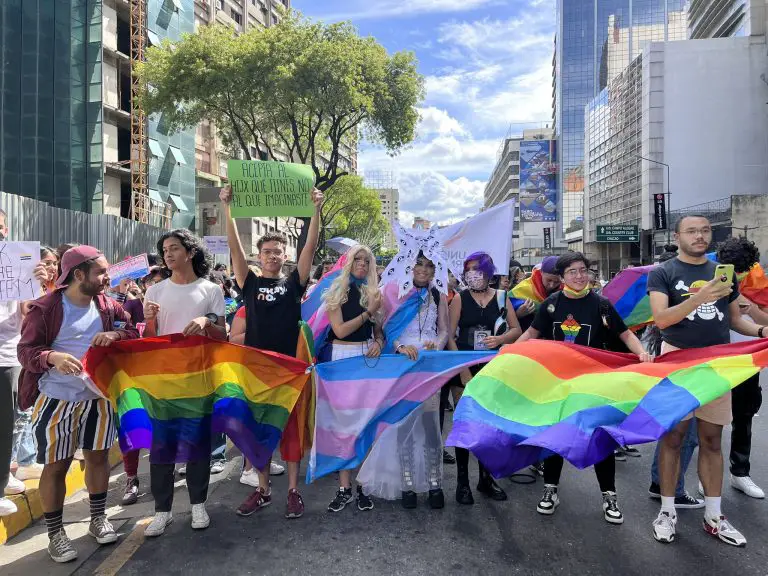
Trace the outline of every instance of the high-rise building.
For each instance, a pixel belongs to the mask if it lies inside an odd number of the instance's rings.
[[[766,18],[768,18],[768,9],[765,0],[691,0],[688,9],[688,30],[690,39],[697,39],[738,36],[757,36],[766,34]]]
[[[553,104],[560,165],[558,183],[558,212],[560,216],[560,236],[568,231],[575,231],[583,227],[584,165],[584,107],[605,88],[610,80],[627,67],[650,41],[683,40],[687,37],[685,10],[686,0],[557,0],[557,34],[555,43]]]
[[[376,170],[374,171],[367,171],[364,176],[365,186],[375,191],[378,195],[382,205],[382,214],[389,224],[382,246],[384,249],[393,250],[397,248],[397,243],[393,231],[394,225],[399,222],[400,215],[399,208],[399,190],[395,176],[392,172],[386,171]]]

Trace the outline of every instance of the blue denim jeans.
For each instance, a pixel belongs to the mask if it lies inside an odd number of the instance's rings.
[[[676,497],[684,496],[685,492],[685,475],[695,450],[698,445],[697,423],[696,418],[692,418],[682,444],[680,456],[680,466],[681,468],[675,493]],[[659,485],[658,461],[660,448],[660,442],[657,443],[651,470],[652,483]]]

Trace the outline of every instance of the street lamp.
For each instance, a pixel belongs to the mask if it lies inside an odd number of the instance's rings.
[[[635,154],[634,156],[640,159],[653,163],[664,166],[667,171],[667,191],[665,195],[666,197],[667,227],[667,244],[671,244],[670,217],[670,197],[671,193],[670,188],[670,166],[663,162],[645,157]]]

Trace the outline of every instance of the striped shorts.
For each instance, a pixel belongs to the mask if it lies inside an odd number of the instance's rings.
[[[96,451],[110,449],[117,437],[117,418],[109,401],[103,398],[73,402],[55,399],[40,394],[35,404],[32,419],[33,433],[37,449],[37,463],[42,464],[50,464],[73,457],[77,449],[92,450]]]

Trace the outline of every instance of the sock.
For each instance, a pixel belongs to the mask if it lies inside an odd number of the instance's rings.
[[[718,518],[722,515],[721,510],[721,497],[709,497],[705,496],[705,513],[706,517],[711,518]]]
[[[89,494],[90,507],[91,521],[98,517],[105,515],[106,502],[107,496],[107,492],[96,494]]]
[[[661,511],[666,512],[672,517],[676,517],[675,501],[675,497],[669,497],[661,496]]]
[[[49,539],[52,539],[54,535],[63,529],[63,509],[59,509],[58,511],[48,513],[44,513],[45,521],[48,533]]]

